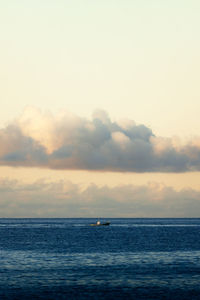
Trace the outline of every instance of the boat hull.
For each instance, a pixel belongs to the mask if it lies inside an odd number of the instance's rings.
[[[107,223],[97,224],[90,224],[90,226],[109,226],[110,224],[110,222],[105,222]]]

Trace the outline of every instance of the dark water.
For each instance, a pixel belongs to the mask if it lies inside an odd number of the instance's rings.
[[[110,219],[112,225],[103,227],[92,227],[88,225],[97,220],[87,219],[0,219],[0,299],[182,299],[200,299],[200,219]]]

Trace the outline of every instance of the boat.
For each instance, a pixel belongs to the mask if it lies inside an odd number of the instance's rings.
[[[106,222],[102,223],[98,220],[96,223],[92,224],[89,225],[94,226],[109,226],[110,224],[110,222]]]

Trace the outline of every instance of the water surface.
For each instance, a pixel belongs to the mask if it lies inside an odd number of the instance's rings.
[[[0,219],[0,299],[87,299],[120,299],[124,298],[133,299],[200,299],[200,219],[110,219],[111,226],[93,227],[89,225],[97,220],[91,219]]]

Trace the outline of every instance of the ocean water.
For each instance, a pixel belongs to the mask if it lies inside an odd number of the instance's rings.
[[[141,299],[200,299],[200,219],[110,219],[111,226],[93,227],[89,225],[97,220],[91,219],[0,219],[0,299]]]

